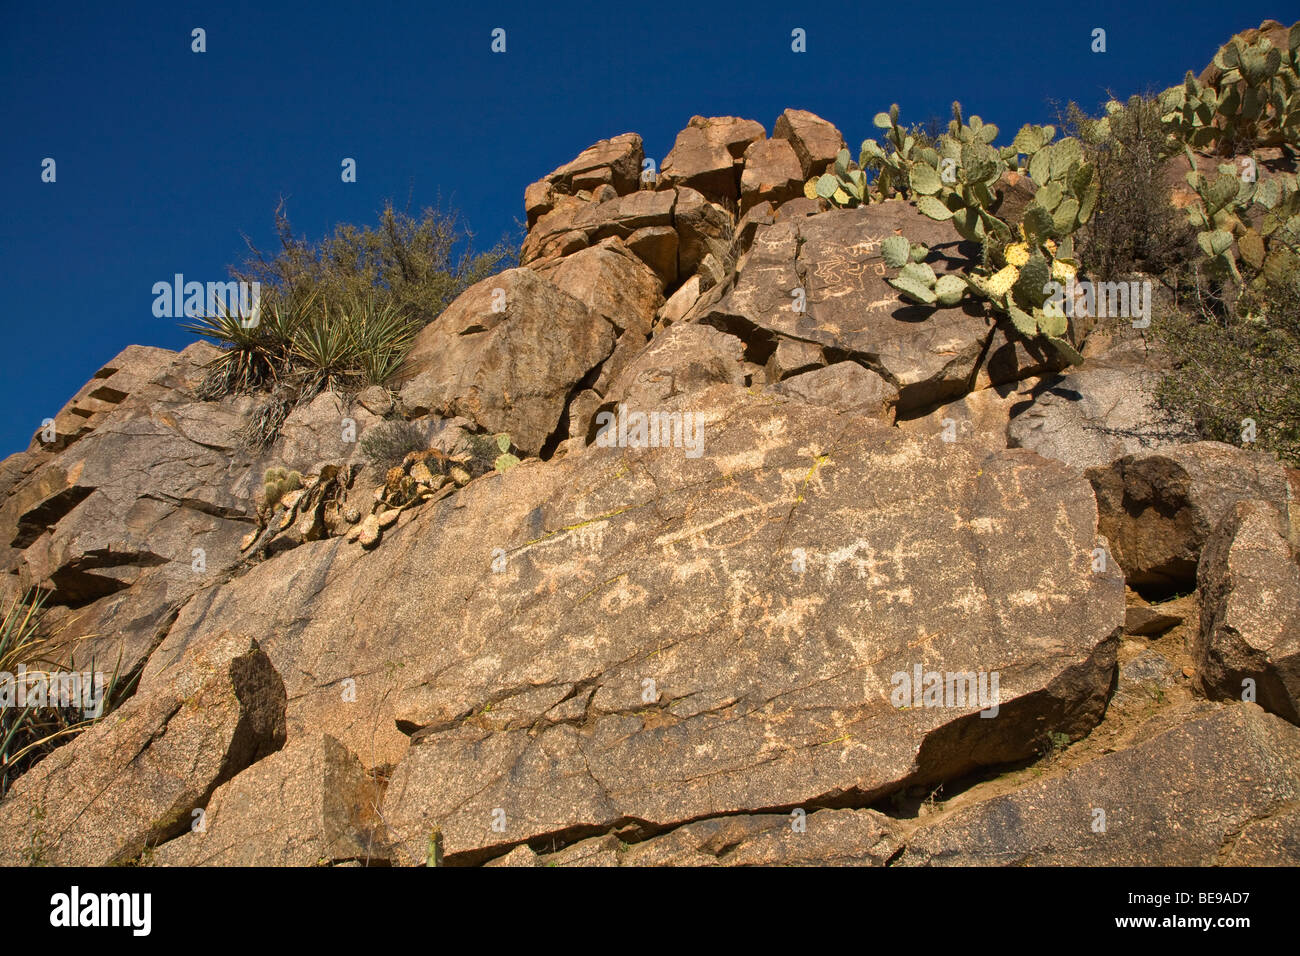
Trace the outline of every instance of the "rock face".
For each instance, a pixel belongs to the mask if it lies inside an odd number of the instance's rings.
[[[553,853],[535,854],[522,846],[492,865],[555,866],[883,866],[898,853],[903,843],[902,828],[885,815],[869,810],[821,810],[811,814],[798,810],[789,815],[775,814],[730,816],[688,824],[664,834],[629,845],[611,835],[584,840]]]
[[[311,866],[348,860],[380,862],[388,857],[376,834],[382,830],[377,813],[382,789],[365,773],[358,759],[327,734],[303,739],[261,761],[235,779],[218,788],[207,805],[201,830],[195,829],[162,846],[152,859],[158,865],[279,866]]]
[[[1120,562],[1130,583],[1167,586],[1194,585],[1201,549],[1219,523],[1239,500],[1258,499],[1269,502],[1281,517],[1289,515],[1291,494],[1286,472],[1273,458],[1214,442],[1200,442],[1153,453],[1128,455],[1109,465],[1092,468],[1087,473],[1096,490],[1102,534],[1109,539],[1114,558]]]
[[[415,414],[464,415],[493,432],[507,432],[524,453],[536,456],[559,427],[570,392],[614,350],[615,326],[529,269],[513,269],[481,281],[458,298],[437,321],[419,333],[409,361],[417,373],[401,390],[402,402]]]
[[[832,165],[840,149],[844,148],[843,136],[832,124],[805,110],[786,109],[776,121],[773,134],[774,138],[788,141],[797,157],[801,167],[801,174],[804,180],[824,172]]]
[[[0,808],[0,824],[7,836],[0,848],[0,865],[44,864],[85,866],[115,865],[136,859],[147,846],[178,835],[191,827],[191,812],[203,806],[216,787],[285,743],[285,685],[254,640],[216,633],[175,664],[172,681],[158,693],[134,697],[107,719],[47,757],[19,779]]]
[[[1114,348],[1098,358],[1090,358],[1084,367],[1049,381],[1025,408],[1019,409],[1009,423],[1006,434],[1012,447],[1024,447],[1083,469],[1103,465],[1129,454],[1140,454],[1196,440],[1188,424],[1165,420],[1155,403],[1154,388],[1160,377],[1160,369],[1149,362],[1145,350],[1136,345]]]
[[[1294,821],[1294,802],[1300,794],[1300,730],[1250,705],[1207,709],[1203,703],[1172,728],[1134,747],[1095,759],[1058,777],[964,809],[914,835],[899,861],[900,865],[1015,865],[1052,866],[1215,865],[1297,864],[1299,856],[1268,840],[1267,834]]]
[[[521,264],[470,287],[421,332],[399,382],[349,395],[273,390],[201,400],[214,348],[127,349],[100,370],[26,449],[0,463],[0,599],[37,588],[49,606],[38,630],[55,658],[136,680],[108,716],[29,767],[0,801],[0,863],[329,866],[425,864],[437,830],[448,865],[1296,864],[1300,627],[1300,476],[1261,454],[1151,431],[1156,361],[1132,342],[1076,327],[1087,364],[1072,371],[977,306],[929,309],[906,303],[888,283],[880,243],[896,234],[927,243],[936,273],[967,269],[982,252],[902,200],[832,211],[801,191],[844,144],[830,122],[788,109],[772,129],[736,117],[693,118],[654,177],[636,133],[603,140],[528,187]],[[1009,175],[997,186],[999,215],[1015,223],[1034,189]]]
[[[773,386],[773,391],[845,412],[855,412],[885,421],[891,421],[898,398],[897,389],[879,375],[853,362],[839,362],[824,368],[803,372]]]
[[[553,209],[561,197],[596,189],[603,185],[611,185],[619,196],[637,190],[642,167],[643,151],[641,137],[635,134],[625,134],[597,143],[526,190],[525,203],[530,229],[538,218]]]
[[[696,115],[678,135],[674,146],[662,164],[661,177],[666,184],[692,187],[710,199],[734,201],[738,200],[741,160],[750,144],[764,139],[765,131],[761,125],[753,121],[729,117],[706,118]]]
[[[338,552],[333,541],[303,545],[186,609],[145,671],[141,692],[169,683],[170,659],[232,622],[255,616],[268,636],[266,651],[287,682],[290,733],[330,732],[370,767],[396,763],[382,809],[405,861],[422,860],[430,827],[441,827],[449,856],[472,862],[527,841],[635,819],[657,824],[852,793],[865,802],[903,785],[1026,755],[1040,721],[1079,735],[1100,717],[1124,614],[1119,576],[1091,572],[1095,511],[1086,482],[1021,451],[983,460],[908,439],[869,419],[846,417],[823,445],[825,409],[800,403],[769,404],[731,386],[715,386],[675,406],[701,414],[706,456],[694,460],[677,448],[598,449],[542,467],[521,466],[390,531],[376,559]],[[891,680],[916,668],[929,672],[1001,675],[997,717],[985,718],[960,681],[946,707],[895,708]],[[417,650],[399,639],[420,621],[444,621],[449,630]],[[1048,495],[1059,518],[1050,537],[1029,517]],[[902,504],[887,491],[906,479],[918,489],[914,499]],[[340,703],[339,683],[356,679],[356,703]],[[342,613],[353,622],[346,636],[328,624]],[[689,606],[667,600],[685,585],[693,596]],[[492,548],[505,553],[504,570],[492,571]],[[491,826],[498,808],[508,821],[504,832]]]
[[[887,272],[880,250],[880,241],[898,232],[932,247],[930,263],[938,275],[970,264],[979,251],[964,244],[950,224],[934,222],[899,200],[848,210],[835,210],[806,218],[779,222],[758,233],[733,287],[699,319],[747,338],[766,338],[773,346],[784,337],[810,343],[845,354],[881,375],[899,391],[898,407],[901,412],[964,394],[986,352],[1004,338],[990,316],[958,307],[930,309],[905,303],[886,282]]]
[[[1201,625],[1192,650],[1200,683],[1210,696],[1257,700],[1261,707],[1300,725],[1300,565],[1275,508],[1265,501],[1239,501],[1225,517],[1201,556],[1197,579],[1202,597]]]

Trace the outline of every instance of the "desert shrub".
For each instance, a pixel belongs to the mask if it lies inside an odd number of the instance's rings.
[[[255,320],[226,312],[194,317],[184,327],[221,345],[224,351],[210,366],[198,393],[205,400],[283,382],[292,389],[298,401],[312,398],[326,387],[338,391],[387,383],[398,373],[418,331],[470,285],[513,263],[513,253],[504,241],[484,253],[471,252],[472,235],[460,226],[456,215],[426,208],[418,219],[396,211],[387,203],[376,227],[342,225],[318,244],[294,235],[282,203],[274,217],[280,250],[269,258],[249,242],[251,258],[230,272],[236,280],[260,284],[261,295]],[[275,428],[260,430],[273,439]]]
[[[295,235],[282,202],[275,212],[275,228],[280,251],[269,257],[246,239],[251,255],[230,273],[236,280],[261,282],[264,298],[288,299],[314,295],[330,310],[373,297],[380,306],[389,306],[424,323],[431,321],[465,288],[515,263],[514,247],[504,239],[487,251],[475,253],[472,249],[473,234],[462,226],[456,213],[426,207],[418,218],[395,210],[390,200],[384,207],[375,226],[338,225],[333,234],[316,243]]]
[[[1164,407],[1193,421],[1202,438],[1242,445],[1246,418],[1255,424],[1255,447],[1267,450],[1294,467],[1300,464],[1300,358],[1300,273],[1245,289],[1231,305],[1202,295],[1191,314],[1174,313],[1159,318],[1152,326],[1173,359],[1174,366],[1157,388],[1158,399]]]
[[[1096,210],[1080,236],[1079,257],[1102,282],[1133,271],[1159,275],[1195,256],[1195,238],[1185,216],[1173,206],[1165,172],[1168,151],[1159,103],[1151,97],[1133,96],[1123,105],[1112,100],[1103,119],[1090,118],[1074,102],[1068,105],[1068,123],[1077,129],[1088,158],[1095,168],[1100,187]]]
[[[19,776],[42,757],[83,730],[106,713],[127,691],[132,681],[123,681],[116,669],[102,688],[102,709],[98,716],[86,717],[83,707],[65,708],[28,704],[17,706],[16,686],[8,686],[5,691],[14,693],[15,699],[0,707],[0,800]],[[27,678],[40,674],[41,654],[49,639],[39,636],[44,600],[37,591],[23,596],[12,598],[0,616],[0,672],[15,676],[21,663],[27,665]],[[69,672],[78,670],[74,662],[69,662],[66,667]],[[89,671],[95,672],[93,660]]]
[[[398,465],[411,452],[425,450],[428,446],[428,438],[423,428],[416,423],[399,420],[381,422],[368,430],[361,438],[360,449],[368,461],[382,470]]]

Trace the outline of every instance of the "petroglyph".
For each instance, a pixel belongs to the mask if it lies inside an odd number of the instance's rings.
[[[847,248],[835,248],[828,256],[820,258],[812,274],[820,281],[815,295],[810,297],[813,302],[823,301],[863,291],[866,287],[866,275],[884,276],[885,271],[883,262],[870,262],[870,258],[876,257],[884,236],[875,236],[859,242]]]
[[[720,502],[733,502],[738,497],[747,498],[753,504],[738,508],[733,508],[716,517],[694,524],[656,538],[654,543],[670,554],[672,545],[682,541],[690,542],[692,550],[731,548],[748,540],[760,531],[769,515],[782,516],[794,499],[785,496],[764,501],[748,491],[729,487],[712,489],[692,502],[683,520],[689,521],[694,512],[711,510],[706,495]],[[725,528],[734,522],[738,524],[719,536],[719,540],[710,540],[708,533],[718,528]]]

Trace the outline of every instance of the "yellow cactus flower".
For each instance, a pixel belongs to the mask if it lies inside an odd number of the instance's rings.
[[[1010,265],[1018,267],[1025,265],[1029,261],[1030,255],[1028,244],[1023,242],[1019,242],[1007,246],[1004,251],[1006,262]]]
[[[1007,265],[989,278],[983,283],[986,291],[995,298],[1006,294],[1019,277],[1019,269],[1014,265]]]

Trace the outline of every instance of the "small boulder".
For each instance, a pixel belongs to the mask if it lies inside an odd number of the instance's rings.
[[[840,149],[846,147],[842,135],[834,125],[808,111],[787,108],[776,121],[772,138],[788,140],[801,166],[803,180],[822,173],[833,164]]]

